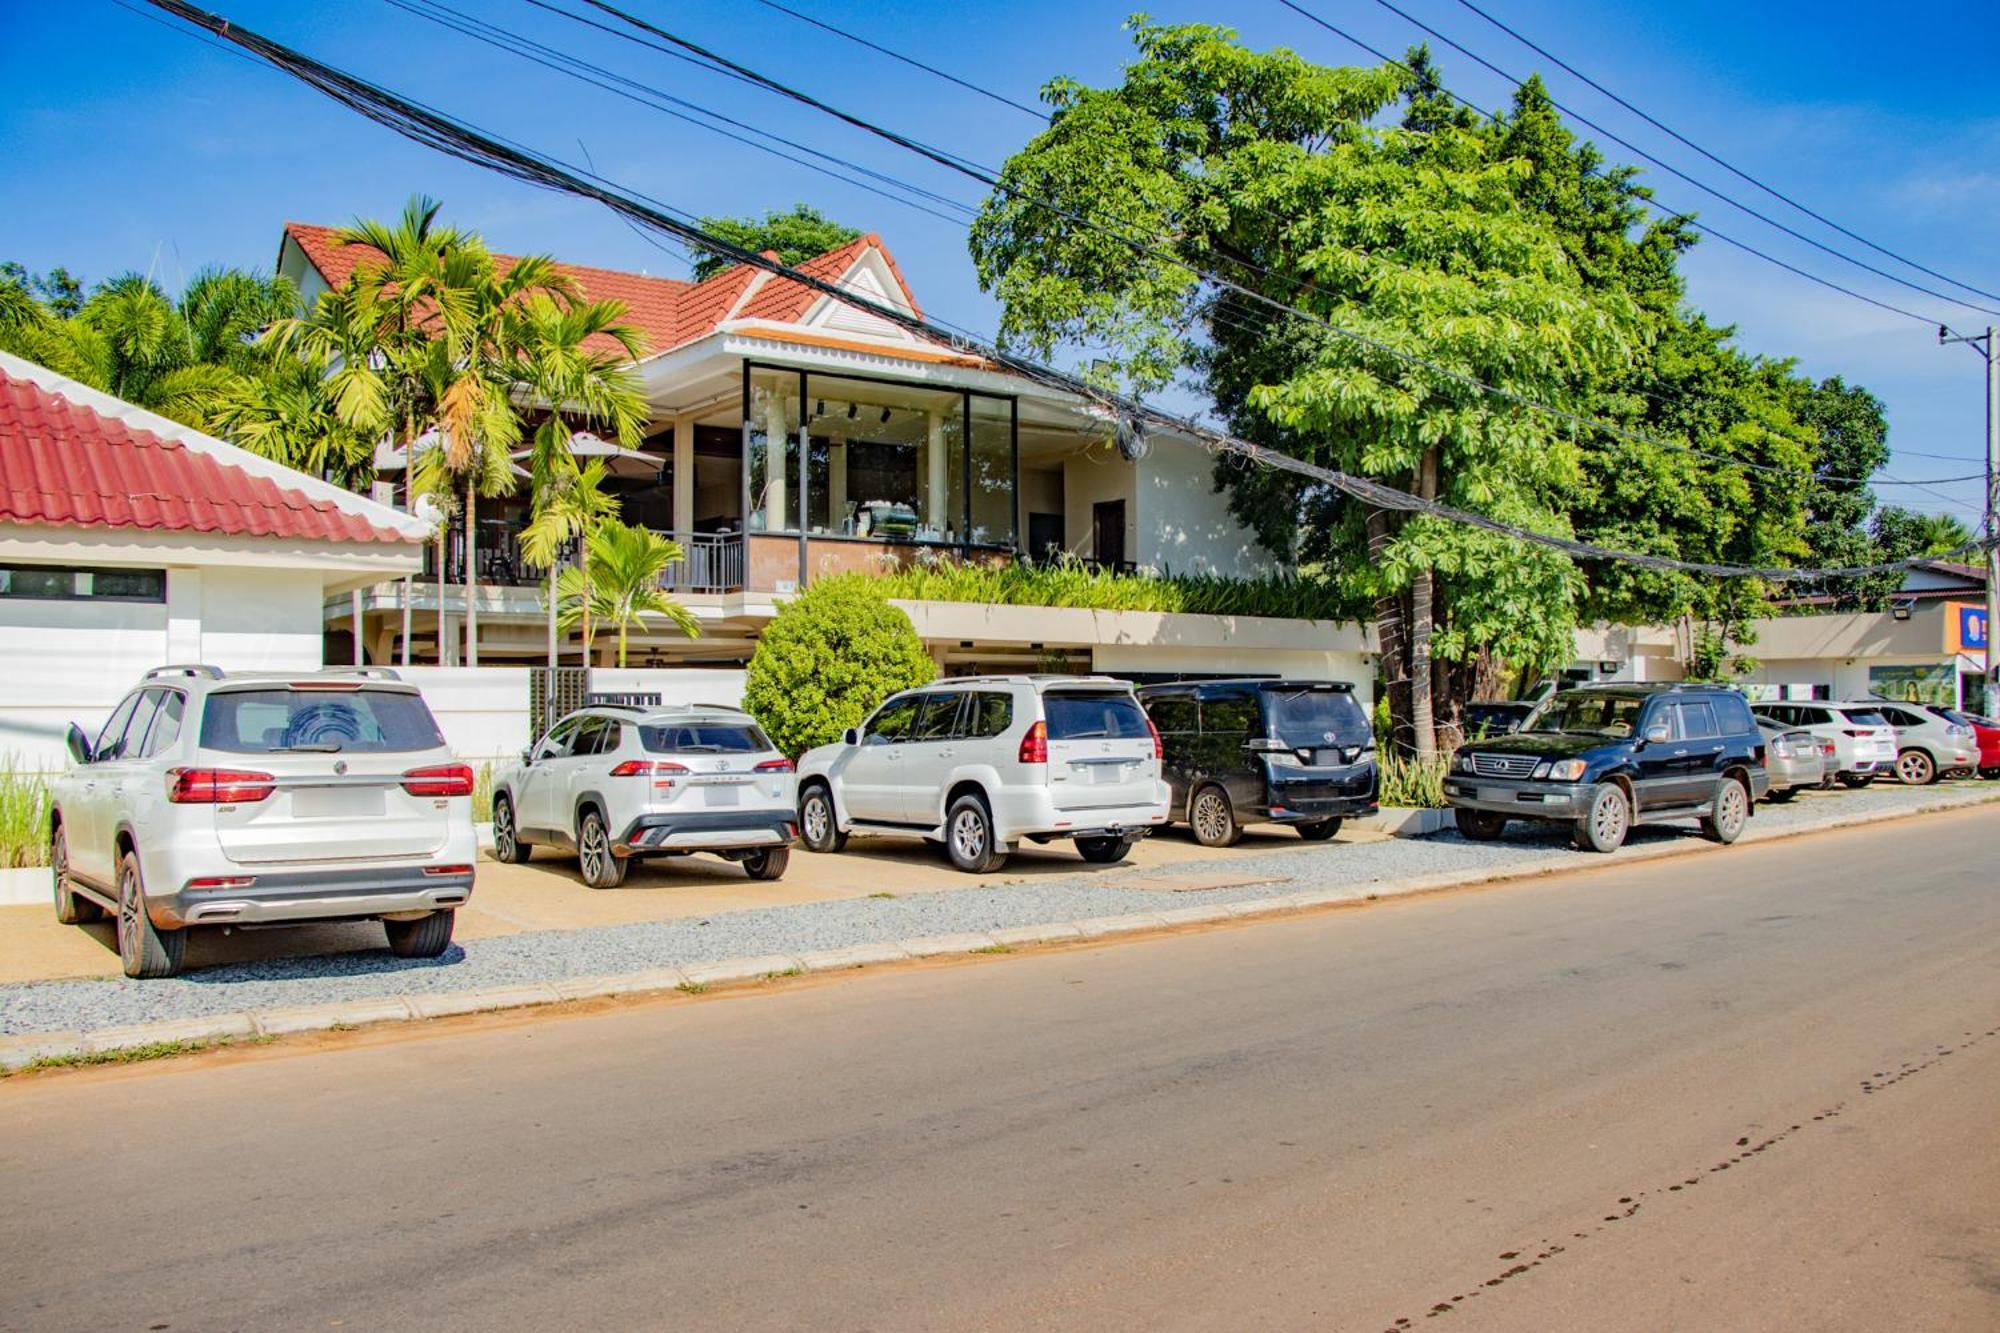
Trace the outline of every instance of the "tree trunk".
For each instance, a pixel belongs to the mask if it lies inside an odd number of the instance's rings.
[[[477,580],[476,517],[476,495],[474,479],[468,475],[465,498],[466,564],[464,572],[464,582],[466,601],[466,661],[469,666],[478,666],[478,633],[476,599]]]
[[[1434,577],[1430,567],[1424,566],[1414,572],[1411,590],[1409,674],[1411,686],[1411,723],[1415,750],[1419,759],[1427,760],[1435,756],[1437,750],[1433,708],[1434,698],[1430,645],[1434,621],[1433,608]],[[1437,454],[1434,446],[1425,452],[1418,471],[1417,494],[1427,500],[1435,498],[1437,483]]]
[[[440,522],[438,533],[438,548],[436,578],[437,605],[436,610],[436,629],[438,666],[452,665],[452,656],[450,651],[445,598],[448,581],[448,543],[450,522],[447,514]]]
[[[593,664],[593,629],[591,617],[591,586],[588,565],[587,536],[580,531],[578,539],[579,568],[581,572],[580,588],[581,592],[580,608],[583,651],[583,664],[587,667]]]
[[[627,621],[621,620],[619,624],[617,646],[618,666],[622,671],[627,665]]]
[[[1401,593],[1389,593],[1377,598],[1375,608],[1377,639],[1377,696],[1387,701],[1390,720],[1389,744],[1400,746],[1406,742],[1404,728],[1408,715],[1407,682],[1403,607]],[[1393,534],[1393,517],[1387,510],[1370,510],[1366,520],[1367,540],[1371,561],[1379,566]]]

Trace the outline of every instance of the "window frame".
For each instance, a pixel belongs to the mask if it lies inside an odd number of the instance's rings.
[[[0,562],[0,573],[18,570],[92,575],[93,582],[98,575],[128,575],[137,574],[158,575],[159,595],[110,594],[97,592],[60,594],[22,593],[0,587],[0,601],[99,602],[144,605],[163,605],[167,602],[168,576],[165,568],[53,564],[9,560]]]

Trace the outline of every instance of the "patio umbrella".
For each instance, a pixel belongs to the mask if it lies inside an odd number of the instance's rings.
[[[378,442],[374,455],[375,468],[378,473],[385,474],[401,473],[407,470],[410,453],[420,454],[438,446],[441,436],[435,427],[417,437],[409,451],[397,447],[392,440],[386,438]],[[531,473],[516,462],[511,468],[516,478],[528,478]],[[512,456],[519,460],[523,455],[518,453]]]
[[[602,461],[609,476],[620,479],[641,480],[656,480],[663,469],[663,460],[660,456],[622,447],[586,431],[577,431],[570,438],[571,453],[579,462]],[[523,449],[512,454],[516,461],[532,459],[533,449]]]

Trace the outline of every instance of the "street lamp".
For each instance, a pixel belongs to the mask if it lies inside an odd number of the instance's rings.
[[[1986,417],[1987,435],[1986,486],[1983,528],[1986,545],[1984,556],[1986,595],[1985,695],[1982,712],[1989,717],[2000,715],[2000,657],[1996,657],[1994,622],[2000,618],[2000,332],[1990,325],[1982,335],[1958,336],[1942,324],[1939,329],[1939,343],[1964,343],[1982,348],[1986,371]]]

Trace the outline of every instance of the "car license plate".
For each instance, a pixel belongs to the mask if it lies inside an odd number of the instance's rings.
[[[385,803],[382,789],[373,787],[325,787],[300,789],[293,793],[291,808],[293,815],[300,818],[355,818],[378,817],[384,813]]]
[[[1092,766],[1092,783],[1097,784],[1108,784],[1122,781],[1126,766],[1122,763],[1103,763]]]
[[[740,785],[710,785],[707,794],[707,804],[714,806],[734,806],[740,802]]]

